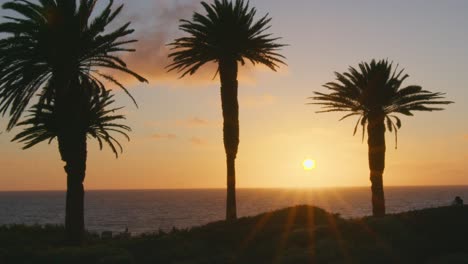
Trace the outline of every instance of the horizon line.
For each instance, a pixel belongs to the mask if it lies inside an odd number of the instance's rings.
[[[370,188],[370,185],[357,185],[355,186],[321,186],[299,187],[240,187],[235,190],[279,190],[283,189],[296,190],[331,189],[362,188]],[[196,188],[146,188],[136,189],[138,188],[130,189],[98,189],[100,188],[92,189],[85,189],[85,192],[90,191],[172,191],[195,190],[225,190],[225,187],[198,187]],[[418,187],[422,188],[427,187],[427,188],[434,187],[468,187],[468,184],[451,184],[445,185],[389,185],[384,188],[405,188]],[[35,190],[0,190],[0,192],[46,192],[66,192],[66,189],[39,189]]]

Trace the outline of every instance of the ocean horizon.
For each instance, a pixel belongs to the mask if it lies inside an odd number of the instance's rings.
[[[217,188],[199,189],[163,189],[141,190],[87,190],[85,196],[85,221],[87,230],[94,232],[110,231],[121,232],[128,228],[129,232],[136,234],[154,232],[161,230],[168,231],[175,227],[180,229],[193,227],[225,219],[225,189]],[[370,187],[325,187],[303,188],[237,188],[237,204],[239,217],[250,216],[269,211],[297,205],[308,205],[317,206],[347,218],[352,218],[366,216],[372,214]],[[30,225],[63,224],[65,215],[65,191],[55,190],[51,191],[0,191],[0,225],[23,224]],[[455,196],[460,196],[463,200],[468,201],[468,186],[390,186],[385,188],[387,212],[394,213],[432,207],[449,206]]]
[[[370,188],[370,186],[358,185],[356,186],[320,186],[316,187],[312,186],[304,187],[237,187],[236,190],[307,190],[330,189],[342,189],[365,188]],[[98,188],[94,189],[88,189],[87,190],[85,186],[85,192],[96,191],[108,192],[121,191],[173,191],[196,190],[226,190],[226,187],[211,187],[189,188],[153,188],[123,189],[102,189]],[[460,184],[462,185],[454,184],[448,185],[396,185],[384,186],[385,189],[390,188],[453,188],[460,188],[468,187],[468,185]],[[0,193],[5,193],[38,192],[66,192],[66,189],[36,189],[38,190],[30,189],[21,189],[17,190],[0,190]]]

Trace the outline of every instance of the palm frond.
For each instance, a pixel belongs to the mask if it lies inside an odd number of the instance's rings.
[[[113,114],[122,108],[107,108],[114,103],[113,96],[109,91],[102,90],[97,94],[92,94],[87,98],[87,102],[81,104],[88,106],[80,112],[79,127],[90,137],[95,138],[98,142],[101,150],[105,142],[111,149],[117,158],[123,150],[121,145],[112,134],[113,133],[121,135],[128,140],[130,140],[127,132],[131,131],[130,127],[117,122],[126,119],[123,115]],[[23,150],[29,148],[37,144],[47,140],[51,143],[59,134],[61,125],[59,114],[55,105],[55,100],[39,100],[39,103],[35,104],[29,112],[30,112],[26,119],[17,125],[24,128],[23,131],[17,134],[12,140],[24,144]]]
[[[21,1],[9,1],[1,5],[3,9],[10,11],[16,15],[6,17],[6,22],[0,24],[0,34],[6,36],[0,40],[0,114],[9,116],[8,131],[13,128],[29,104],[30,100],[45,87],[56,90],[63,89],[76,89],[67,85],[70,80],[79,76],[95,83],[97,79],[110,80],[103,75],[96,74],[98,69],[109,69],[124,73],[132,76],[141,82],[147,82],[146,79],[129,69],[121,57],[123,52],[134,52],[128,45],[137,41],[127,39],[133,31],[127,23],[111,31],[107,30],[115,19],[122,12],[122,4],[114,9],[112,0],[107,4],[101,12],[93,15],[97,0],[82,0],[78,1],[66,0],[62,1],[42,0],[37,3],[23,0]],[[111,82],[121,88],[129,95],[127,90],[118,80],[112,79]]]
[[[205,64],[211,61],[217,62],[224,58],[228,58],[236,61],[244,65],[245,61],[249,61],[253,64],[262,64],[275,71],[282,64],[285,57],[277,52],[286,45],[277,43],[279,39],[271,36],[271,34],[265,33],[270,27],[271,19],[268,14],[255,21],[256,9],[250,6],[248,1],[240,0],[231,1],[227,0],[216,0],[211,4],[201,2],[206,14],[202,14],[195,12],[191,21],[187,20],[181,20],[180,29],[189,35],[177,39],[169,45],[172,51],[169,56],[174,61],[166,67],[170,71],[176,71],[181,73],[181,77],[194,74],[197,70]]]
[[[317,113],[332,112],[350,112],[340,120],[356,115],[360,116],[354,130],[355,135],[359,124],[363,125],[363,136],[365,131],[364,127],[369,120],[369,116],[382,116],[386,123],[386,127],[389,132],[395,132],[395,144],[397,147],[397,130],[401,128],[401,120],[396,116],[391,114],[400,114],[412,116],[414,111],[435,111],[444,110],[440,106],[454,103],[444,99],[445,94],[437,92],[435,93],[422,89],[420,86],[414,85],[403,87],[400,85],[410,76],[404,73],[404,69],[398,69],[399,65],[393,68],[393,63],[383,60],[378,61],[373,60],[369,63],[363,62],[359,64],[357,68],[349,67],[348,72],[340,73],[335,72],[336,81],[326,83],[323,87],[327,89],[328,93],[315,91],[313,96],[308,98],[314,100],[310,104],[320,105],[322,110]]]

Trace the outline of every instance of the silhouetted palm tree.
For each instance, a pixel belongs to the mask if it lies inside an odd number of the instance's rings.
[[[211,4],[201,2],[206,12],[206,16],[195,12],[192,21],[181,20],[180,29],[190,35],[176,39],[171,45],[174,50],[169,56],[173,58],[173,63],[168,66],[169,71],[176,70],[182,73],[182,77],[188,74],[192,75],[202,66],[206,63],[211,62],[217,63],[221,84],[221,97],[224,122],[223,129],[224,143],[227,160],[227,189],[226,220],[237,219],[235,189],[235,159],[237,154],[239,141],[238,98],[238,83],[237,78],[239,61],[243,66],[246,60],[254,64],[263,64],[275,71],[284,57],[276,52],[284,45],[275,43],[279,38],[272,38],[270,34],[264,33],[269,27],[270,19],[267,14],[255,22],[256,9],[250,7],[248,2],[241,0],[232,1],[224,0],[216,0]]]
[[[94,138],[98,141],[101,151],[104,144],[108,145],[116,156],[123,151],[122,146],[112,134],[113,132],[122,135],[128,140],[130,139],[126,132],[131,131],[130,127],[115,122],[126,118],[122,115],[116,115],[115,112],[122,108],[108,108],[114,103],[113,96],[109,91],[101,90],[100,93],[83,94],[81,98],[75,98],[81,101],[80,108],[80,113],[76,126],[88,136]],[[46,140],[49,144],[58,137],[61,125],[59,115],[55,106],[55,99],[49,100],[41,100],[33,106],[26,120],[18,123],[17,126],[26,126],[23,130],[14,137],[12,141],[20,142],[25,144],[23,149],[28,149]],[[85,155],[81,157],[82,166],[86,166],[86,138],[83,146]]]
[[[10,117],[7,129],[11,130],[17,123],[33,96],[43,89],[41,100],[54,101],[55,112],[57,120],[57,137],[62,160],[66,163],[65,170],[67,175],[66,224],[67,237],[71,242],[80,243],[84,229],[83,199],[84,195],[83,182],[85,175],[85,168],[83,161],[86,154],[86,134],[80,126],[82,107],[80,98],[85,94],[95,96],[105,88],[103,81],[110,81],[128,93],[124,86],[111,76],[97,70],[104,68],[132,75],[140,81],[145,82],[144,78],[128,69],[126,65],[117,55],[121,52],[133,52],[125,46],[136,41],[124,39],[134,30],[129,29],[129,23],[107,33],[105,29],[121,11],[123,6],[113,9],[112,1],[98,14],[92,14],[97,0],[80,0],[78,5],[76,0],[46,0],[37,4],[27,1],[10,1],[3,4],[3,8],[17,13],[20,17],[6,17],[8,22],[0,24],[0,33],[8,35],[0,40],[0,112]],[[83,87],[82,83],[89,84]]]
[[[402,83],[409,75],[403,74],[403,70],[398,70],[398,66],[392,69],[392,64],[385,60],[377,61],[373,60],[369,63],[359,63],[359,69],[350,67],[348,72],[342,74],[335,72],[337,82],[330,82],[323,86],[332,91],[328,93],[314,92],[316,96],[310,98],[317,101],[311,104],[323,105],[324,110],[318,112],[350,112],[340,120],[353,116],[359,116],[354,131],[354,135],[359,125],[363,126],[363,140],[366,124],[368,133],[368,154],[372,195],[373,216],[385,216],[385,203],[382,177],[385,165],[385,134],[386,128],[391,132],[395,131],[395,137],[397,141],[397,131],[401,126],[401,120],[393,114],[400,114],[412,116],[412,111],[429,111],[444,110],[433,106],[434,105],[445,105],[453,102],[439,100],[444,98],[442,93],[434,93],[424,90],[420,86],[412,85],[402,88]]]

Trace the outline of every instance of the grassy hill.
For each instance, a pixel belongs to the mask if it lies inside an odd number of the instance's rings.
[[[307,206],[297,206],[240,219],[231,223],[217,222],[187,230],[174,230],[168,233],[147,234],[130,238],[116,238],[102,241],[97,235],[88,234],[87,245],[80,248],[61,246],[63,227],[51,226],[42,227],[10,226],[0,227],[0,263],[204,263],[468,263],[468,207],[445,207],[420,210],[391,215],[381,218],[366,217],[357,219],[343,219],[338,215],[329,213],[319,208]]]

